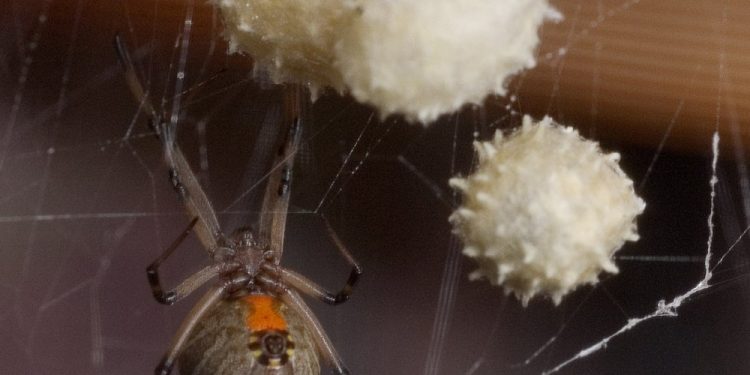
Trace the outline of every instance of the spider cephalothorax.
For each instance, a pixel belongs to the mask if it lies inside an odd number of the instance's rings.
[[[264,265],[273,265],[278,264],[276,253],[270,249],[269,245],[257,240],[253,230],[248,227],[242,227],[235,230],[230,237],[220,240],[221,246],[213,252],[212,258],[218,263],[229,265],[222,273],[222,277],[226,279],[238,278],[241,275],[248,279],[248,287],[252,287],[255,278],[259,273]]]

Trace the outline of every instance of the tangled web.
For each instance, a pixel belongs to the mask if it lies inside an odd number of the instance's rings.
[[[335,309],[310,302],[353,374],[746,373],[750,366],[746,353],[748,285],[747,217],[750,206],[741,88],[746,86],[735,56],[745,46],[736,13],[744,6],[730,1],[703,7],[673,7],[672,1],[637,0],[567,1],[555,4],[566,16],[564,23],[545,26],[537,67],[512,81],[508,98],[492,98],[481,108],[469,108],[422,129],[392,117],[380,123],[372,109],[329,92],[312,107],[313,121],[307,126],[295,176],[284,263],[329,287],[340,285],[348,270],[328,241],[320,216],[325,216],[364,267],[365,275],[351,301]],[[240,56],[226,56],[219,13],[204,2],[13,0],[0,5],[4,31],[0,36],[0,293],[0,367],[7,373],[150,374],[192,301],[167,308],[152,301],[144,273],[146,265],[189,223],[167,180],[159,145],[127,90],[111,44],[117,31],[127,39],[153,98],[179,121],[178,140],[216,207],[226,230],[251,222],[257,212],[272,135],[261,131],[279,113],[278,91],[261,78],[250,79],[251,64]],[[446,181],[453,175],[469,173],[473,160],[472,141],[518,125],[524,113],[548,115],[622,154],[622,162],[648,206],[639,223],[640,241],[626,246],[615,258],[621,273],[571,295],[559,306],[533,300],[527,308],[486,283],[467,281],[466,274],[475,267],[463,258],[446,218],[458,203]],[[649,82],[644,64],[662,73],[678,69],[679,59],[665,64],[658,58],[672,50],[635,40],[669,39],[654,26],[675,27],[668,15],[700,15],[701,23],[690,25],[709,40],[704,48],[691,50],[707,59],[682,72],[679,81],[692,89],[661,98]],[[208,260],[193,237],[165,267],[168,284],[190,274]],[[643,61],[620,53],[628,48],[652,51]],[[650,131],[632,127],[631,113],[642,117]],[[630,20],[646,20],[639,32],[623,29]],[[626,81],[631,94],[621,96],[613,87]],[[694,138],[685,135],[698,122]],[[708,75],[714,86],[701,84]]]

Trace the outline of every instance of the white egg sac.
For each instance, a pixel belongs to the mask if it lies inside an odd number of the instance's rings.
[[[320,88],[329,87],[343,93],[348,92],[361,102],[369,103],[378,109],[382,117],[397,113],[412,121],[430,122],[442,114],[454,111],[467,103],[480,103],[489,94],[505,94],[507,78],[521,70],[535,66],[534,53],[539,40],[538,29],[545,19],[562,17],[543,0],[292,0],[214,0],[221,10],[225,21],[225,36],[230,44],[230,50],[250,54],[256,62],[256,69],[267,72],[275,82],[293,82],[307,84],[315,96]]]
[[[548,117],[537,123],[525,115],[522,127],[505,138],[499,130],[492,141],[475,143],[478,162],[474,172],[466,178],[452,178],[449,184],[463,193],[463,204],[451,215],[450,220],[464,244],[463,254],[476,260],[480,267],[469,276],[473,279],[485,278],[495,285],[502,285],[506,294],[512,293],[526,305],[531,298],[537,295],[549,297],[558,305],[564,295],[581,285],[597,283],[601,271],[615,273],[619,270],[613,261],[613,255],[625,242],[638,240],[635,219],[645,209],[645,203],[635,194],[632,182],[618,165],[619,153],[602,153],[597,143],[582,138],[576,130],[556,124]]]

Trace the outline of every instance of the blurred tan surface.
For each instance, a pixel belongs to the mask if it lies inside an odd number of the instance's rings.
[[[516,110],[538,116],[548,114],[560,122],[580,128],[585,135],[613,139],[654,148],[663,142],[667,149],[705,153],[709,148],[710,136],[717,125],[725,139],[733,138],[734,142],[723,142],[724,146],[743,143],[750,137],[746,123],[750,115],[750,20],[750,2],[735,0],[720,2],[690,0],[631,1],[613,0],[591,1],[560,0],[551,2],[566,16],[559,24],[548,23],[543,27],[537,67],[522,74],[511,82],[511,93],[517,93]],[[150,33],[173,32],[185,17],[184,1],[171,0],[159,2],[157,15],[150,1],[142,0],[143,6],[132,6],[128,9],[131,33],[145,39]],[[196,51],[208,47],[210,35],[216,37],[207,27],[222,28],[220,17],[208,3],[196,2],[195,18],[203,20],[194,23],[193,34]],[[241,58],[231,58],[227,61],[232,68],[251,68],[251,63]],[[102,6],[102,20],[106,21],[109,10]],[[215,48],[225,48],[222,40],[216,40]]]
[[[671,137],[665,141],[667,148],[698,151],[708,150],[711,134],[718,124],[722,135],[739,142],[724,142],[725,146],[748,141],[747,121],[750,115],[750,2],[734,0],[721,2],[672,0],[648,1],[566,1],[553,1],[565,15],[565,21],[557,25],[547,24],[543,31],[539,66],[521,79],[520,100],[524,109],[533,113],[563,114],[565,122],[572,124],[590,124],[599,136],[612,137],[647,146],[659,145],[674,119]],[[562,48],[567,51],[560,57],[557,52]]]

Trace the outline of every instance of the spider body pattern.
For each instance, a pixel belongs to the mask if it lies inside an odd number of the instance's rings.
[[[319,360],[311,334],[306,328],[301,317],[278,299],[267,295],[249,295],[244,297],[221,301],[198,323],[178,360],[182,372],[198,375],[249,374],[287,375],[296,374],[319,374],[320,370]]]
[[[302,299],[300,293],[332,305],[347,301],[362,270],[325,219],[323,221],[333,242],[342,256],[353,267],[345,285],[337,294],[330,292],[298,273],[280,265],[290,195],[294,157],[300,143],[302,115],[305,97],[297,85],[284,89],[283,112],[280,120],[281,136],[266,185],[257,232],[243,226],[227,237],[221,229],[215,211],[176,142],[174,125],[161,120],[169,117],[160,115],[149,101],[120,35],[115,38],[116,50],[129,87],[143,109],[150,117],[150,123],[163,147],[171,184],[192,219],[185,230],[146,270],[153,297],[159,302],[168,305],[174,304],[211,280],[217,280],[196,304],[182,323],[171,344],[155,371],[156,375],[169,375],[178,363],[182,374],[315,375],[320,373],[319,356],[332,368],[334,374],[350,374],[318,320]],[[189,277],[175,287],[165,290],[160,279],[159,268],[190,233],[195,233],[213,262]]]

